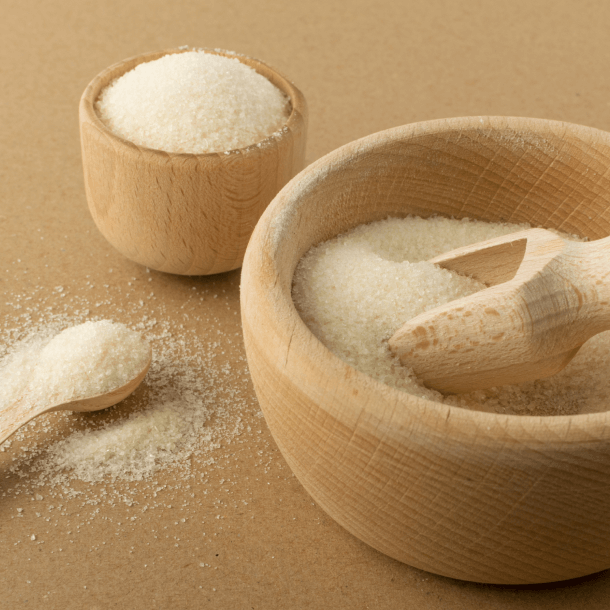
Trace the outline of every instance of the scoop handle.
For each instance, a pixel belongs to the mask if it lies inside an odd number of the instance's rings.
[[[610,328],[610,236],[605,238],[591,242],[571,242],[564,255],[570,258],[573,263],[572,279],[574,283],[574,287],[582,292],[583,306],[590,319],[592,331],[599,327],[593,334],[606,330]]]
[[[403,325],[389,341],[390,348],[427,386],[445,392],[463,392],[543,378],[555,374],[567,365],[584,342],[594,335],[610,328],[610,237],[590,243],[564,240],[547,231],[540,230],[528,236],[523,259],[513,279],[424,313]]]

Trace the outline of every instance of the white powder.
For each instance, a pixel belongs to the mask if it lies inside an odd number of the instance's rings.
[[[156,409],[134,414],[125,421],[117,422],[101,429],[83,432],[77,432],[67,439],[56,444],[50,452],[57,467],[71,470],[73,475],[85,482],[95,482],[108,476],[112,479],[128,475],[130,480],[141,480],[157,469],[162,454],[172,454],[186,434],[188,423],[181,415],[179,405],[171,403]]]
[[[237,59],[198,51],[165,55],[157,60],[141,64],[114,81],[100,93],[96,108],[103,122],[116,134],[138,145],[174,153],[204,153],[225,151],[245,147],[261,141],[280,129],[287,121],[290,111],[290,103],[284,94],[267,79]]]
[[[31,406],[57,404],[105,393],[124,385],[145,368],[150,356],[150,347],[140,334],[129,329],[125,325],[107,320],[89,322],[66,329],[54,337],[36,336],[16,351],[0,369],[0,411],[23,395]]]
[[[39,417],[20,429],[11,439],[0,446],[0,454],[9,453],[27,438],[29,443],[18,458],[10,458],[5,471],[24,479],[24,484],[29,491],[43,485],[47,489],[60,489],[70,497],[84,492],[71,489],[71,480],[93,484],[145,481],[154,488],[153,474],[173,466],[172,480],[192,476],[190,460],[196,456],[201,466],[215,462],[210,454],[239,434],[243,427],[240,415],[247,405],[243,391],[249,382],[245,374],[245,357],[239,356],[231,366],[216,364],[216,357],[235,341],[218,329],[209,344],[202,343],[180,323],[162,322],[145,315],[135,326],[153,343],[153,357],[149,373],[135,392],[115,407],[88,414],[54,413]],[[89,322],[60,332],[69,319],[61,315],[52,315],[50,321],[37,325],[31,323],[30,314],[23,314],[28,321],[27,329],[10,328],[7,333],[14,337],[9,345],[0,348],[0,397],[5,405],[3,390],[14,396],[14,379],[2,373],[21,370],[17,366],[25,361],[34,370],[37,356],[52,344],[80,329],[103,328],[108,322]],[[129,504],[133,494],[139,493],[138,488],[113,487],[103,492],[118,497]],[[191,313],[201,302],[187,299],[180,308],[189,303]],[[94,488],[87,492],[98,502]],[[134,313],[142,308],[142,304],[134,303]],[[60,436],[49,443],[49,434]],[[66,427],[73,428],[66,437]]]
[[[49,561],[81,545],[94,555],[114,549],[132,559],[142,551],[144,566],[166,561],[169,544],[183,547],[207,564],[225,538],[229,541],[247,520],[259,518],[256,498],[265,480],[293,486],[293,478],[267,431],[248,374],[239,318],[238,284],[230,277],[193,277],[167,284],[167,276],[118,262],[114,264],[115,278],[111,284],[98,283],[94,277],[74,275],[62,279],[63,291],[49,291],[44,278],[31,278],[27,290],[4,294],[4,314],[0,320],[0,365],[27,345],[44,344],[64,329],[86,321],[115,318],[144,335],[153,347],[153,360],[148,374],[135,392],[115,407],[92,413],[54,412],[36,418],[0,446],[0,497],[12,522],[3,539],[11,550],[25,540]],[[132,554],[124,545],[125,536],[140,542]],[[15,280],[21,279],[23,269],[15,262]]]
[[[496,224],[440,218],[424,219],[411,217],[404,219],[390,219],[362,226],[311,249],[300,261],[294,276],[293,298],[300,315],[316,337],[345,362],[387,384],[421,397],[464,407],[520,414],[562,414],[606,410],[606,396],[610,395],[610,333],[603,333],[589,341],[564,371],[548,379],[447,397],[425,387],[390,352],[387,341],[402,324],[423,312],[481,289],[483,285],[471,279],[437,267],[425,261],[446,251],[527,228],[523,225]]]

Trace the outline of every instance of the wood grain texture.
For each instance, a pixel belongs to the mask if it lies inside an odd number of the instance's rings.
[[[262,142],[230,153],[188,154],[169,153],[137,146],[111,133],[98,117],[93,105],[102,89],[112,81],[141,63],[154,60],[169,53],[178,53],[184,50],[169,50],[141,55],[115,64],[102,72],[88,85],[80,100],[81,145],[87,201],[96,225],[109,242],[127,258],[157,270],[186,275],[212,274],[231,270],[241,266],[248,241],[258,219],[278,191],[304,166],[307,125],[307,107],[303,95],[291,82],[262,62],[248,57],[215,51],[208,52],[235,57],[267,78],[291,99],[292,112],[283,130]]]
[[[429,387],[448,393],[458,393],[532,381],[551,376],[565,368],[585,342],[596,334],[610,329],[610,237],[587,243],[564,239],[550,231],[538,228],[523,231],[459,249],[431,260],[440,266],[475,277],[491,286],[487,289],[427,311],[406,322],[389,340],[389,348]]]
[[[103,394],[76,399],[68,402],[57,403],[57,399],[49,395],[47,404],[32,404],[27,395],[27,387],[22,398],[0,411],[0,445],[24,425],[36,417],[45,413],[64,410],[78,412],[91,412],[101,410],[117,404],[133,393],[143,380],[149,370],[152,359],[152,350],[146,366],[132,379],[123,385]]]
[[[345,364],[314,337],[297,314],[291,299],[292,276],[299,259],[311,246],[360,224],[390,216],[439,215],[495,221],[526,222],[598,239],[610,234],[610,135],[593,129],[557,122],[521,118],[471,117],[413,124],[375,134],[338,149],[307,168],[281,191],[259,222],[248,248],[242,273],[242,319],[249,366],[259,400],[272,433],[292,470],[319,505],[348,531],[380,551],[416,567],[455,578],[492,583],[538,583],[573,578],[610,567],[610,417],[607,412],[563,417],[510,416],[464,410],[413,397],[376,381]]]

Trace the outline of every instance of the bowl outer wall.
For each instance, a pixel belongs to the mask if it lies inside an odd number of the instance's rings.
[[[272,434],[290,467],[314,500],[335,520],[358,538],[389,556],[419,568],[454,578],[493,583],[519,584],[555,581],[589,574],[610,567],[610,431],[608,413],[549,417],[513,416],[465,410],[418,398],[386,386],[344,363],[320,343],[302,322],[291,300],[291,281],[297,262],[310,247],[358,224],[392,216],[439,215],[534,224],[600,239],[610,233],[610,136],[605,132],[560,122],[506,117],[471,117],[412,124],[374,134],[338,149],[305,169],[280,192],[258,223],[248,248],[242,272],[242,318],[248,363],[258,398]]]

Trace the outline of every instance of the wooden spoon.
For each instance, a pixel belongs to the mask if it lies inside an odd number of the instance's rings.
[[[531,229],[455,250],[430,260],[440,266],[478,279],[490,287],[472,295],[420,314],[402,326],[389,341],[390,349],[429,387],[448,393],[458,393],[533,380],[550,376],[562,370],[573,358],[582,344],[593,336],[610,328],[610,237],[592,242],[579,242],[566,240],[545,229]]]
[[[42,414],[54,411],[66,410],[80,412],[91,412],[107,408],[120,402],[135,391],[146,375],[150,366],[152,358],[152,350],[144,367],[131,379],[123,385],[105,393],[91,396],[83,396],[68,402],[54,404],[52,396],[46,404],[33,405],[28,401],[27,388],[23,397],[0,412],[0,445],[22,426],[34,418]]]

